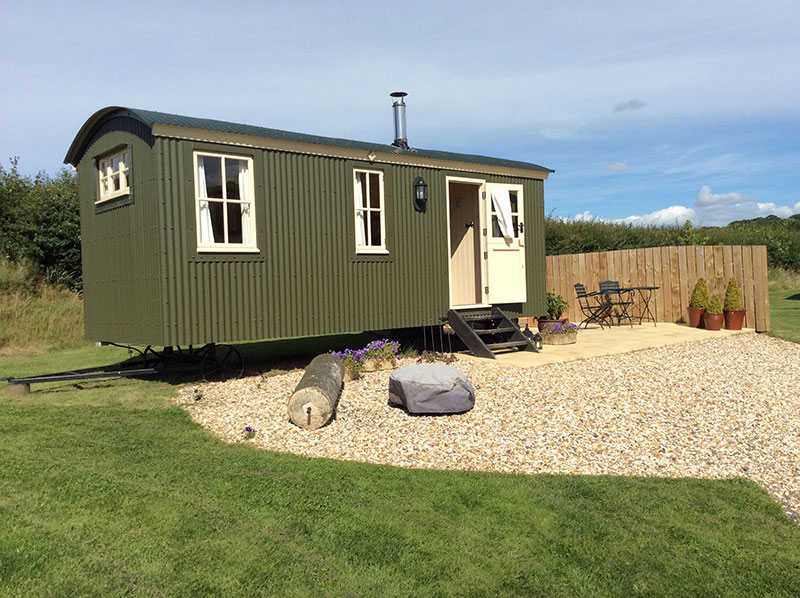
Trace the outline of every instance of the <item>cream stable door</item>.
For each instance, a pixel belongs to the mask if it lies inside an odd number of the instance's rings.
[[[526,282],[524,232],[523,190],[522,185],[498,184],[486,183],[485,205],[488,233],[486,239],[488,285],[488,301],[491,304],[526,302]]]

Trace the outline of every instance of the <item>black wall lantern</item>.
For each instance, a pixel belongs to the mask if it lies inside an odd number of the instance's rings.
[[[424,180],[420,175],[414,181],[414,206],[417,211],[422,212],[426,212],[426,206],[428,198],[428,187]]]

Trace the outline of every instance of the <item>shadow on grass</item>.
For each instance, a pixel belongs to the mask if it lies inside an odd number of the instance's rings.
[[[787,297],[786,296],[786,300],[791,300],[800,301],[800,293],[796,293],[792,295]]]
[[[379,333],[360,333],[236,343],[232,343],[241,354],[244,365],[244,376],[284,372],[304,368],[316,355],[347,348],[360,348],[379,337]],[[154,368],[158,371],[149,374],[123,376],[131,379],[147,381],[157,380],[175,386],[203,381],[202,362],[202,353],[190,354],[186,348],[175,348],[175,352],[171,353],[167,363],[154,363],[154,357],[163,355],[163,350],[148,351],[146,360],[138,348],[133,347],[133,351],[129,351],[128,358],[109,364],[99,363],[95,366],[84,363],[72,370],[62,368],[61,372],[77,372],[95,373]],[[57,384],[46,389],[51,392],[87,388],[101,388],[112,384],[103,381],[118,377],[109,374],[108,378],[91,378],[38,384]],[[36,371],[22,376],[13,371],[7,374],[19,377],[31,377],[54,374],[54,368],[49,371]],[[98,362],[103,358],[97,353]],[[124,345],[117,349],[125,349]]]

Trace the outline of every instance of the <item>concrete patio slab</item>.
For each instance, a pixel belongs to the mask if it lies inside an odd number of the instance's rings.
[[[755,334],[754,329],[745,329],[741,331],[731,331],[727,330],[713,331],[688,327],[687,325],[667,323],[658,323],[657,327],[650,324],[628,326],[618,326],[604,329],[594,326],[579,331],[577,343],[568,345],[545,345],[540,353],[516,351],[496,354],[496,363],[524,368],[530,368],[548,364],[579,360],[593,357],[625,353],[651,348],[678,344],[693,341],[743,334]],[[460,359],[484,359],[467,354],[459,354]]]

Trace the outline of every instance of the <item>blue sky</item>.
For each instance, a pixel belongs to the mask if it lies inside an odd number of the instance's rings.
[[[800,2],[447,2],[303,2],[141,2],[129,3],[5,1],[0,6],[0,160],[19,155],[21,171],[56,173],[79,126],[101,106],[120,105],[369,141],[392,142],[391,90],[407,90],[408,132],[410,146],[482,154],[534,162],[557,170],[545,184],[546,211],[556,216],[670,224],[690,218],[697,224],[719,224],[760,215],[800,213]]]

